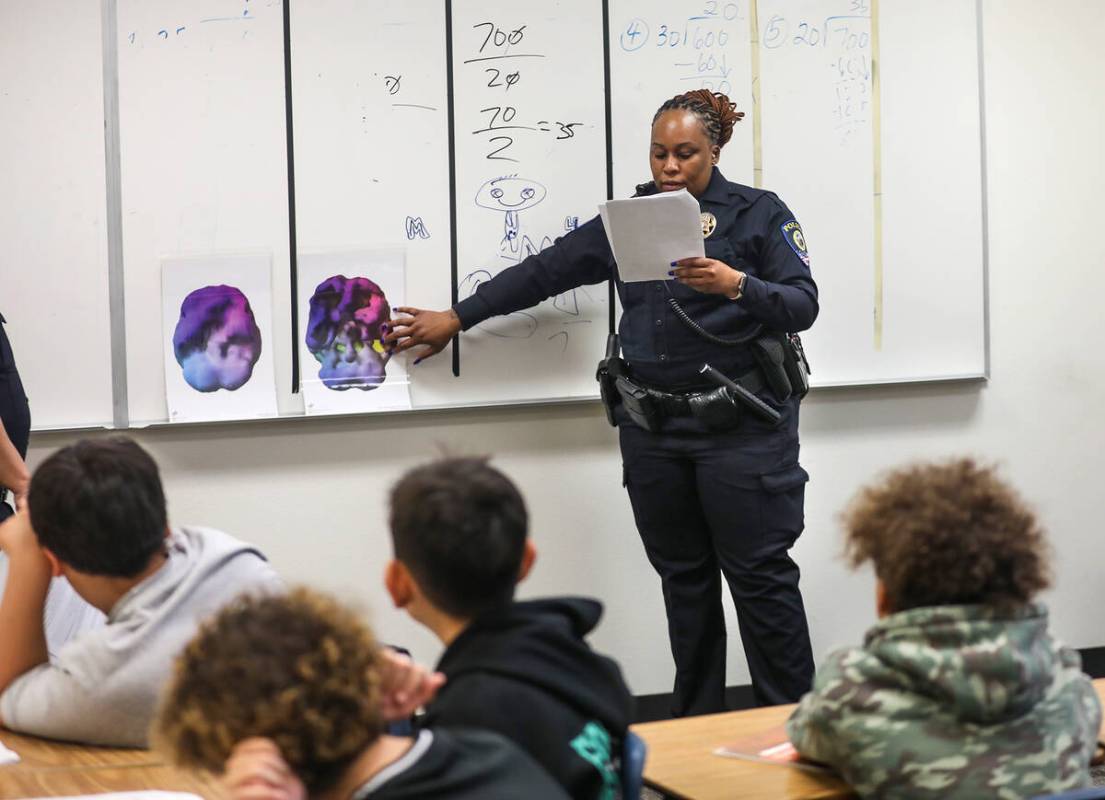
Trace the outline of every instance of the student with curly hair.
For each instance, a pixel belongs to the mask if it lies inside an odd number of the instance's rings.
[[[787,724],[787,731],[799,754],[834,766],[863,797],[926,798],[1030,797],[1086,786],[1101,719],[1101,706],[1076,652],[1057,644],[1048,632],[1048,611],[1032,599],[1050,583],[1045,533],[1023,501],[989,468],[966,459],[902,468],[861,492],[844,515],[848,557],[854,567],[871,560],[875,570],[878,623],[867,632],[863,646],[838,650],[818,669],[814,690],[805,696]]]
[[[500,736],[484,732],[424,730],[415,738],[385,735],[383,706],[385,657],[369,630],[353,612],[325,596],[307,589],[297,589],[284,596],[244,596],[207,623],[179,657],[154,727],[154,741],[177,765],[220,773],[231,800],[341,800],[439,798],[495,800],[524,797],[540,800],[560,800],[566,796],[535,763]]]
[[[637,197],[686,190],[699,204],[705,257],[673,262],[669,280],[622,282],[600,218],[596,217],[563,236],[551,246],[498,273],[447,311],[402,308],[385,338],[399,351],[417,346],[419,361],[438,352],[455,336],[493,317],[521,310],[579,286],[614,280],[621,302],[619,381],[604,388],[612,421],[618,426],[625,485],[647,556],[660,578],[675,669],[672,712],[676,716],[724,711],[727,639],[722,600],[722,577],[732,596],[756,700],[762,704],[794,702],[811,686],[813,662],[798,569],[789,552],[804,528],[804,491],[808,476],[799,463],[798,406],[804,391],[794,334],[811,327],[820,309],[804,234],[792,211],[772,192],[728,181],[716,165],[742,114],[725,95],[695,89],[663,102],[653,117],[648,158],[652,179],[637,186]],[[706,363],[771,408],[757,416],[701,373]]]

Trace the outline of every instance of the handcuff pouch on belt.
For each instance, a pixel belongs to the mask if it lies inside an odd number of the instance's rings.
[[[777,402],[784,403],[793,395],[801,399],[806,395],[809,389],[809,367],[798,334],[766,333],[753,340],[751,344],[752,352]]]

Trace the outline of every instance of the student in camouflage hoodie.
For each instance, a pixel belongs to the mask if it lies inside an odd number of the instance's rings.
[[[865,798],[1021,798],[1090,786],[1089,766],[1101,721],[1101,706],[1075,652],[1058,644],[1047,632],[1047,609],[1031,599],[1049,583],[1045,537],[1033,515],[992,470],[961,459],[947,464],[914,466],[893,472],[877,485],[865,489],[844,514],[848,556],[853,566],[874,562],[879,622],[867,632],[863,646],[836,651],[818,671],[813,690],[804,697],[786,726],[792,742],[802,756],[834,766]]]

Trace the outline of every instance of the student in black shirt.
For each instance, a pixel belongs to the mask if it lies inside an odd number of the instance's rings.
[[[618,790],[618,765],[633,702],[616,663],[592,651],[584,637],[594,629],[603,609],[597,601],[581,598],[556,598],[519,602],[513,600],[516,583],[527,575],[536,555],[527,533],[527,512],[517,488],[503,475],[479,458],[442,459],[408,472],[395,487],[391,497],[391,525],[396,557],[387,568],[387,587],[395,603],[432,630],[447,647],[437,667],[447,682],[427,708],[423,724],[438,732],[441,728],[477,727],[503,734],[524,749],[575,798],[613,798]]]
[[[154,741],[179,765],[223,773],[223,784],[231,800],[365,800],[450,799],[462,800],[504,800],[523,797],[539,800],[562,800],[567,796],[531,759],[501,737],[485,732],[424,730],[415,738],[384,735],[385,717],[400,717],[422,702],[441,681],[396,666],[396,657],[377,645],[368,629],[352,612],[325,596],[300,588],[285,596],[245,597],[224,610],[208,623],[181,655],[154,729]]]

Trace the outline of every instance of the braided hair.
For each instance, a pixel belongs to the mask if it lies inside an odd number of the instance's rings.
[[[699,88],[676,96],[663,103],[653,117],[653,125],[664,112],[672,110],[684,110],[692,112],[699,119],[712,145],[722,147],[730,140],[734,125],[744,117],[744,112],[737,111],[735,105],[726,95]]]

